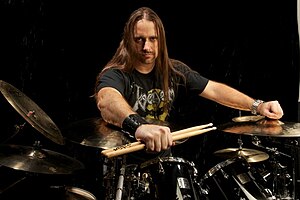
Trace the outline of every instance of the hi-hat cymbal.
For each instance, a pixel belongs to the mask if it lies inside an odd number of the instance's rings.
[[[44,149],[37,149],[33,147],[22,146],[18,145],[0,145],[0,164],[4,166],[18,170],[36,173],[49,174],[71,174],[77,170],[84,169],[84,165],[80,162],[68,156],[52,151]]]
[[[71,123],[62,131],[67,140],[83,145],[103,149],[108,149],[123,145],[131,142],[118,128],[111,125],[106,122],[101,118],[90,118]]]
[[[241,121],[236,118],[234,118],[233,122],[226,123],[222,125],[221,125],[217,128],[225,132],[240,134],[252,135],[261,136],[284,137],[300,137],[300,123],[286,122],[282,122],[279,120],[275,120],[271,119],[261,118],[258,120],[246,120],[248,118],[242,117]]]
[[[64,142],[63,137],[59,129],[56,125],[46,113],[35,103],[28,97],[19,90],[10,84],[0,80],[0,90],[4,96],[17,112],[29,123],[37,130],[45,136],[54,142],[63,146]]]
[[[258,162],[266,160],[269,158],[269,155],[266,153],[258,150],[242,148],[243,149],[235,148],[229,148],[225,149],[219,150],[213,153],[218,156],[220,156],[226,158],[231,158],[242,157],[246,159],[248,163],[249,162],[251,163],[254,162]]]

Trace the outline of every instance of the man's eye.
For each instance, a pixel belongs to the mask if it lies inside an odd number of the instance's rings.
[[[135,41],[141,43],[139,42],[143,42],[143,39],[141,38],[136,38]]]

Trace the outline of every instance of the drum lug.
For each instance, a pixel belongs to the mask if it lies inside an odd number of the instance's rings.
[[[159,173],[161,174],[165,174],[164,168],[163,167],[160,161],[159,163]]]
[[[223,176],[225,177],[223,178],[229,179],[229,175],[222,169],[219,170],[221,171]]]

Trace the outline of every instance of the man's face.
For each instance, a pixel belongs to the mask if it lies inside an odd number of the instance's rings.
[[[143,19],[139,21],[138,21],[135,27],[134,34],[134,38],[136,51],[138,59],[138,61],[142,64],[154,64],[156,57],[157,59],[158,51],[158,41],[157,32],[154,24],[152,21],[148,21],[144,19]]]

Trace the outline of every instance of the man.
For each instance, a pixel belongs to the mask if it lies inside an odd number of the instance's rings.
[[[159,152],[167,150],[174,144],[169,126],[150,124],[145,120],[146,118],[155,119],[162,121],[167,121],[176,116],[176,110],[184,101],[188,97],[192,95],[198,95],[204,98],[211,100],[228,107],[245,111],[250,111],[254,114],[259,114],[272,119],[280,119],[283,115],[283,111],[278,101],[271,101],[265,102],[250,97],[229,86],[206,78],[202,76],[197,72],[191,69],[185,64],[177,60],[169,58],[166,42],[164,26],[158,15],[152,10],[146,7],[142,7],[134,11],[131,15],[124,28],[123,37],[117,50],[112,58],[98,75],[95,90],[95,98],[102,117],[105,121],[121,128],[137,140],[142,141],[145,145],[148,152]]]

